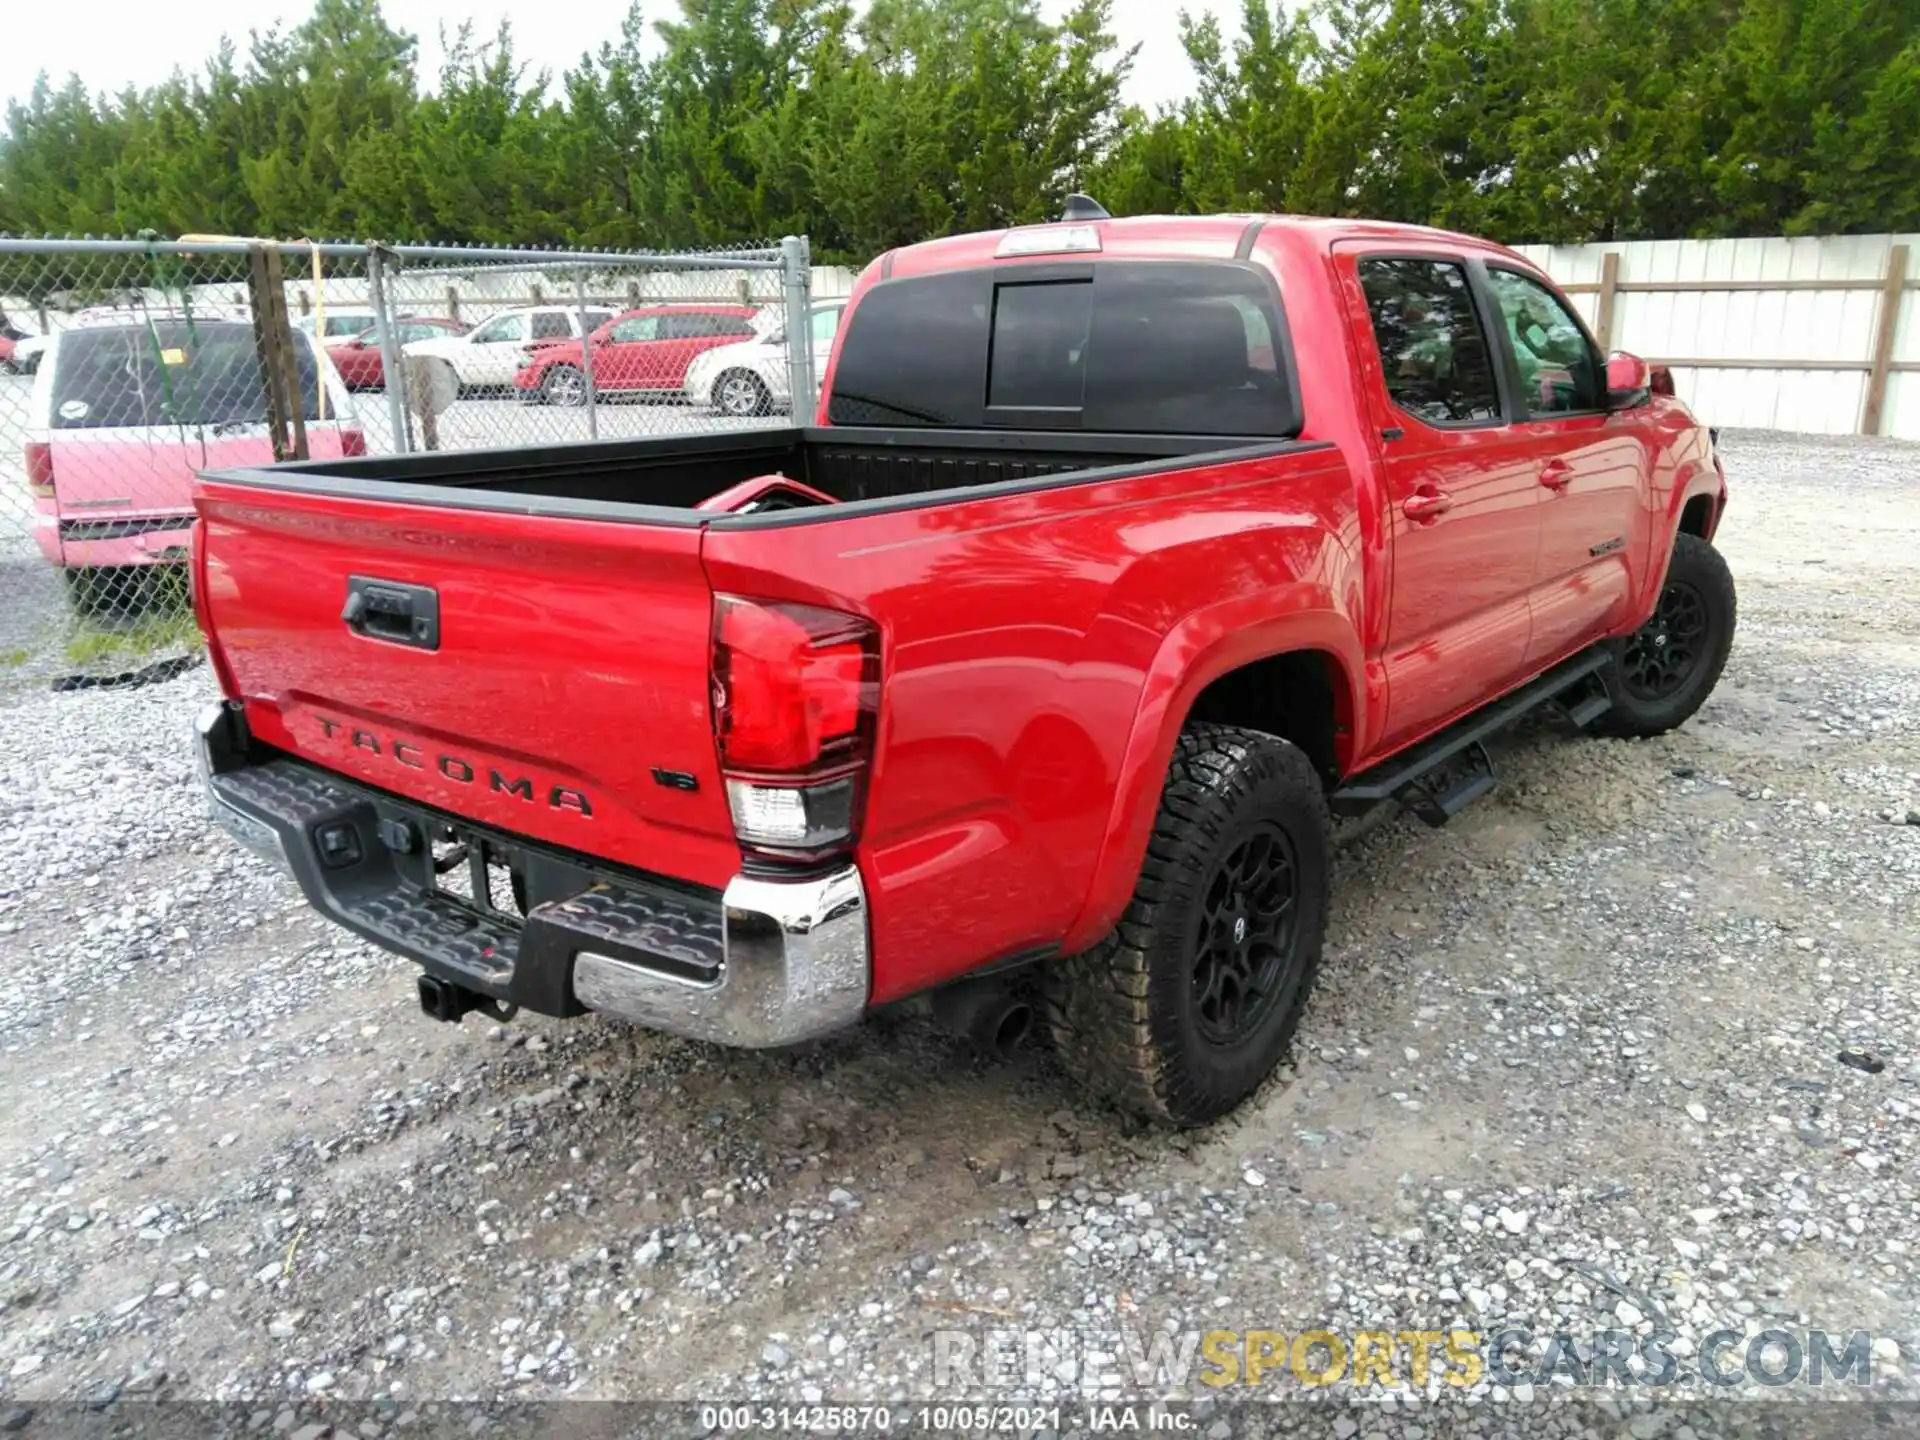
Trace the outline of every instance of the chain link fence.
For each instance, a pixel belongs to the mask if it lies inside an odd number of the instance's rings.
[[[0,240],[0,677],[52,673],[56,683],[109,683],[168,666],[195,646],[186,571],[195,472],[285,459],[537,446],[786,423],[809,413],[843,300],[813,301],[806,241],[712,252],[661,254],[507,250],[472,247],[254,242],[201,236],[169,240]]]

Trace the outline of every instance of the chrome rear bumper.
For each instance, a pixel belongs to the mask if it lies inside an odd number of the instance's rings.
[[[723,959],[718,980],[707,984],[685,981],[631,961],[585,950],[576,953],[573,975],[574,993],[586,1007],[663,1031],[738,1047],[767,1048],[827,1034],[856,1020],[866,1007],[870,972],[867,906],[858,870],[852,866],[816,881],[778,882],[740,875],[727,886],[722,903]]]
[[[855,866],[818,878],[783,882],[741,874],[719,895],[612,870],[587,857],[536,856],[551,897],[519,916],[475,905],[436,888],[417,846],[396,853],[387,838],[459,823],[281,755],[250,761],[244,725],[236,709],[215,704],[199,716],[197,756],[214,817],[250,850],[288,869],[316,908],[342,925],[416,962],[442,981],[496,1000],[553,1015],[577,1015],[584,1008],[672,1034],[735,1047],[771,1048],[818,1037],[856,1022],[866,1008],[870,978],[869,907]],[[475,829],[492,846],[509,853],[525,842]]]

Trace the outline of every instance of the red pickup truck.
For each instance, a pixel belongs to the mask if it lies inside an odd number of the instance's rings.
[[[1714,687],[1733,639],[1735,589],[1712,541],[1726,498],[1712,436],[1638,359],[1603,356],[1565,298],[1519,254],[1466,236],[1391,224],[1243,217],[1116,220],[1086,205],[1067,223],[941,240],[883,255],[857,283],[812,427],[507,451],[338,460],[202,475],[193,560],[200,619],[225,700],[200,718],[201,756],[216,813],[239,837],[288,866],[314,904],[341,924],[418,962],[421,1005],[435,1016],[602,1013],[741,1047],[801,1042],[914,996],[969,1033],[1005,1039],[1038,1014],[1073,1071],[1122,1105],[1184,1125],[1207,1122],[1252,1092],[1284,1056],[1319,960],[1326,923],[1331,817],[1396,802],[1439,824],[1493,783],[1484,738],[1543,704],[1609,735],[1654,735],[1686,721]]]

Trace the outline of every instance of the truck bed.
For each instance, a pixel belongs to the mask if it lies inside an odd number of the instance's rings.
[[[696,511],[695,506],[743,481],[777,474],[806,484],[847,504],[876,510],[939,492],[1106,471],[1121,479],[1132,469],[1164,469],[1168,460],[1251,448],[1246,437],[1124,435],[1019,431],[941,431],[934,440],[926,430],[793,427],[490,451],[461,451],[304,462],[258,471],[210,471],[208,478],[320,495],[582,519],[627,519],[655,524],[749,525],[766,519],[769,511],[746,517]]]

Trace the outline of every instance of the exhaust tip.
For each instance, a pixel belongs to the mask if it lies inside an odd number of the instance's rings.
[[[990,1013],[986,1018],[990,1023],[980,1027],[987,1032],[979,1037],[983,1047],[998,1055],[1010,1055],[1023,1045],[1031,1033],[1033,1025],[1033,1011],[1031,1005],[1021,1000],[1014,1000],[1005,1005],[996,1016]]]

